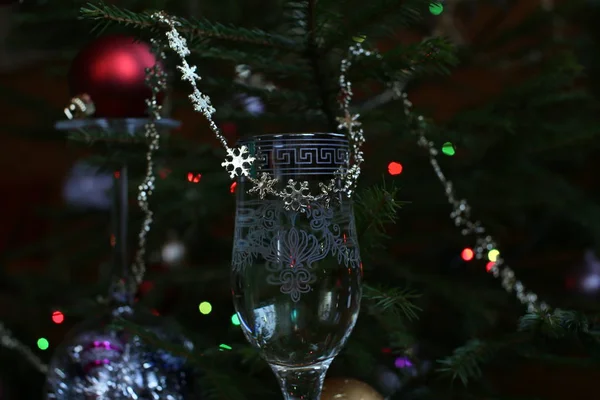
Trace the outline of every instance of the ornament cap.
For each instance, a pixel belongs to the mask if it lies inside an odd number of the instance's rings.
[[[91,98],[88,94],[81,94],[76,96],[71,99],[69,104],[64,110],[65,115],[69,120],[83,118],[91,116],[96,112],[95,106]]]

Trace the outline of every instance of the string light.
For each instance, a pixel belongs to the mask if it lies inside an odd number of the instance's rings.
[[[455,150],[454,145],[450,142],[445,142],[442,147],[442,151],[445,155],[452,156],[455,154]]]
[[[233,314],[231,318],[231,321],[234,326],[238,326],[242,324],[241,323],[238,315],[237,314]]]
[[[389,174],[393,176],[401,174],[403,170],[403,165],[397,162],[390,162],[388,165],[388,170]]]
[[[500,254],[499,250],[493,249],[488,252],[488,260],[495,263],[497,261]]]
[[[227,351],[232,350],[232,347],[228,345],[224,344],[220,344],[219,349],[221,350],[219,351],[229,350]]]
[[[461,253],[461,258],[465,261],[472,261],[475,256],[475,255],[474,251],[470,248],[465,248]]]
[[[431,14],[437,16],[441,14],[444,10],[443,4],[440,2],[431,2],[429,6],[429,10]]]
[[[52,321],[56,324],[61,324],[63,321],[64,323],[64,315],[62,312],[58,311],[54,311],[52,314]]]
[[[47,350],[49,347],[49,341],[45,338],[39,338],[37,341],[37,345],[40,350]]]
[[[230,186],[230,193],[235,193],[237,185],[237,182],[233,182]]]
[[[202,175],[198,173],[199,174],[197,174],[190,172],[187,174],[187,178],[188,182],[195,183],[199,183]]]
[[[205,302],[200,303],[199,308],[199,310],[202,314],[207,315],[211,313],[212,309],[212,305],[208,302],[205,301]]]
[[[405,368],[409,368],[413,366],[413,364],[409,358],[405,356],[400,357],[396,358],[395,363],[394,363],[396,368],[402,369]]]

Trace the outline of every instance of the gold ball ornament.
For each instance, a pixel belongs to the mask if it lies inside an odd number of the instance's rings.
[[[369,385],[363,382],[354,379],[340,378],[325,379],[322,392],[321,400],[384,400],[384,397]]]

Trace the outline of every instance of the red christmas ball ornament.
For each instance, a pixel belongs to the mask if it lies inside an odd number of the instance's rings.
[[[153,67],[157,61],[148,44],[136,41],[133,37],[118,35],[108,35],[95,40],[85,47],[76,57],[73,62],[68,76],[71,95],[76,96],[84,94],[89,95],[96,109],[95,117],[106,118],[140,118],[147,116],[147,106],[145,102],[151,95],[151,91],[145,81],[147,68]]]

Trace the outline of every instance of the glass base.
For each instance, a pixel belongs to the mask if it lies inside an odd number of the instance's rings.
[[[284,400],[320,400],[324,380],[328,369],[334,358],[331,358],[320,363],[301,367],[292,367],[274,364],[270,364],[278,380],[284,396]]]
[[[144,142],[148,139],[145,136],[145,126],[150,120],[147,118],[87,118],[59,121],[55,123],[55,129],[67,132],[70,139],[87,142],[100,141],[139,142]],[[162,118],[154,122],[158,130],[165,131],[177,128],[182,124],[178,121],[167,118]]]

